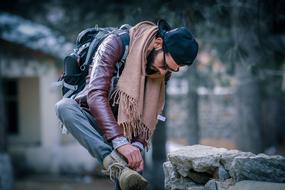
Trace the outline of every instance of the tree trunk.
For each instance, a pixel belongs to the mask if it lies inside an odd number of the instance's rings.
[[[3,89],[2,84],[3,86],[2,73],[1,69],[2,61],[0,58],[0,154],[1,152],[5,152],[7,151],[7,147],[6,132],[6,128],[5,113],[4,104],[3,93]]]
[[[163,164],[166,160],[166,143],[167,137],[166,132],[167,130],[166,125],[167,127],[166,122],[159,121],[156,128],[152,138],[152,145],[151,166],[147,165],[146,166],[145,177],[149,180],[150,184],[148,187],[148,190],[159,190],[164,189],[164,179]],[[167,96],[166,98],[166,102],[165,107],[163,113],[163,115],[165,115],[167,107]]]
[[[236,99],[237,115],[238,120],[237,122],[239,130],[238,131],[237,142],[239,149],[245,151],[249,151],[257,153],[262,151],[262,147],[263,147],[262,143],[261,134],[261,102],[259,81],[250,73],[244,68],[243,64],[238,64],[236,68],[236,76],[238,81],[240,81],[240,85],[238,86],[235,99]]]
[[[253,74],[253,68],[262,61],[261,55],[258,51],[259,43],[257,36],[256,20],[257,8],[256,10],[257,1],[250,1],[252,2],[242,3],[238,5],[233,4],[232,19],[232,31],[236,49],[236,57],[234,61],[236,62],[236,77],[238,82],[235,100],[236,100],[238,133],[237,136],[237,143],[240,150],[247,151],[251,151],[257,153],[262,151],[261,126],[261,103],[260,82],[258,77]]]
[[[187,113],[188,119],[187,121],[188,125],[188,141],[189,145],[199,144],[199,131],[198,112],[198,104],[199,98],[197,92],[198,80],[197,75],[197,71],[196,64],[193,64],[189,69],[189,71],[187,71],[188,79],[188,85],[187,106],[188,110],[187,108],[188,115]]]
[[[159,121],[157,127],[157,128],[153,136],[152,147],[153,151],[152,152],[152,158],[153,162],[152,173],[151,184],[152,182],[152,190],[159,190],[164,189],[164,179],[163,164],[166,160],[166,126],[165,122],[163,122]]]
[[[3,92],[3,88],[2,84],[3,84],[1,67],[2,63],[1,57],[0,59],[0,189],[7,190],[13,190],[14,188],[14,184],[13,171],[11,162],[10,157],[7,153],[7,145],[6,126],[5,116],[4,101],[3,96],[4,96]]]
[[[10,157],[7,153],[0,153],[0,189],[3,190],[11,190],[15,189],[14,186],[13,170]]]

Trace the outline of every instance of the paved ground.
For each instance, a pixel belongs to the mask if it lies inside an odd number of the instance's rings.
[[[16,180],[16,186],[15,190],[113,190],[113,185],[111,181],[106,178],[102,178],[82,177],[61,177],[39,176],[31,176],[33,177],[24,178]]]

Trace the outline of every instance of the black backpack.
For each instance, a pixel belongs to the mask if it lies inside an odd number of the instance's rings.
[[[117,82],[118,78],[128,54],[129,35],[128,30],[131,27],[128,25],[123,25],[119,28],[110,27],[104,28],[95,27],[93,28],[89,28],[84,30],[78,34],[76,42],[75,47],[72,53],[65,57],[64,62],[64,71],[57,83],[57,86],[61,86],[62,92],[63,97],[70,98],[74,98],[78,93],[84,89],[86,82],[86,77],[88,74],[89,69],[89,65],[92,63],[92,59],[95,53],[99,46],[105,38],[111,34],[115,34],[119,36],[123,43],[124,49],[119,62],[116,65],[115,73],[113,75],[112,81],[112,85]]]

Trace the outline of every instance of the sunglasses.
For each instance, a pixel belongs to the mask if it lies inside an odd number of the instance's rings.
[[[177,69],[170,68],[166,61],[165,54],[165,50],[166,52],[164,45],[163,46],[163,69],[168,71],[171,72],[178,72],[179,71],[179,67],[175,68]]]
[[[179,71],[179,67],[178,67],[175,69],[174,69],[170,67],[169,66],[166,61],[165,54],[165,50],[164,45],[162,49],[159,50],[162,51],[163,51],[163,65],[159,66],[159,68],[160,68],[167,71],[169,73],[173,72],[177,72]],[[153,62],[152,65],[149,65],[146,70],[147,75],[151,75],[159,73],[159,70],[155,67],[153,66]]]

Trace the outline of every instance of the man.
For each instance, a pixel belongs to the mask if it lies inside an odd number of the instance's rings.
[[[116,65],[122,55],[123,47],[122,42],[118,36],[114,34],[107,37],[100,45],[94,56],[85,88],[75,99],[63,99],[56,104],[56,111],[59,118],[73,136],[89,151],[91,155],[98,159],[103,165],[112,180],[117,180],[121,189],[145,189],[147,182],[139,173],[143,171],[144,167],[144,163],[141,152],[148,148],[149,142],[156,125],[157,117],[162,110],[164,104],[165,82],[172,72],[178,72],[180,67],[192,64],[198,52],[198,45],[189,30],[184,27],[178,28],[171,30],[168,24],[163,19],[156,25],[149,21],[140,22],[129,30],[130,41],[128,55],[115,90],[109,96],[112,85],[112,79]]]

